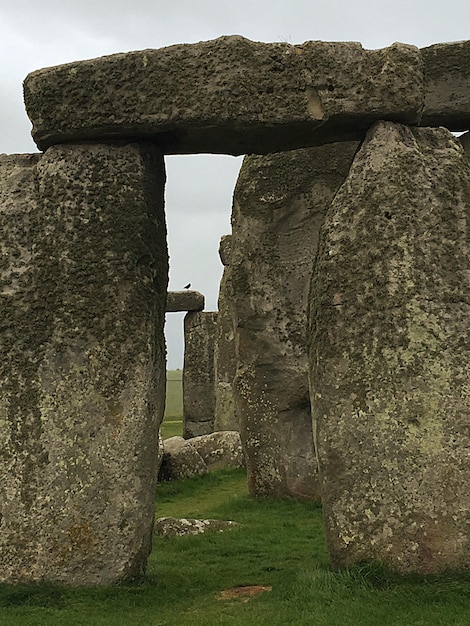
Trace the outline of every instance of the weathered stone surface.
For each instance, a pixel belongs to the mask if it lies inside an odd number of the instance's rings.
[[[445,129],[415,129],[382,121],[372,129],[356,157],[349,176],[335,198],[324,225],[311,288],[311,389],[328,545],[334,566],[345,566],[364,561],[380,561],[399,572],[424,573],[470,569],[470,531],[469,434],[470,380],[469,357],[470,282],[469,261],[470,168],[459,142]]]
[[[464,131],[470,129],[470,40],[450,43],[438,44],[421,49],[425,68],[425,96],[423,113],[421,119],[421,126],[444,126],[455,131]]]
[[[203,475],[209,471],[244,467],[245,463],[239,433],[232,431],[223,431],[191,438],[187,440],[182,437],[173,437],[163,441],[163,458],[159,476],[160,480],[174,480],[182,478],[191,478]]]
[[[317,246],[318,233],[326,210],[336,191],[345,178],[358,143],[349,142],[279,154],[246,157],[235,189],[232,218],[233,229],[231,278],[234,302],[237,355],[237,371],[235,381],[235,401],[247,461],[250,492],[256,496],[319,498],[319,485],[313,441],[309,394],[306,337],[308,288]]]
[[[189,153],[206,152],[236,154],[272,152],[361,137],[375,120],[388,119],[408,123],[417,123],[422,109],[423,93],[422,59],[417,48],[402,44],[395,44],[382,50],[365,50],[357,43],[309,42],[296,46],[285,43],[257,43],[236,35],[201,43],[113,55],[40,70],[28,75],[23,86],[27,112],[33,124],[33,136],[41,150],[53,144],[81,140],[118,138],[149,139],[156,142],[165,153]]]
[[[224,266],[224,270],[219,289],[217,326],[214,357],[215,379],[215,410],[214,427],[215,431],[239,430],[239,422],[236,412],[233,385],[236,369],[235,339],[234,324],[235,317],[233,309],[233,299],[230,262],[231,256],[231,234],[221,237],[219,248],[219,255]]]
[[[183,536],[203,534],[207,532],[223,532],[234,528],[240,524],[233,521],[229,521],[210,519],[176,518],[170,517],[157,518],[155,524],[155,533],[159,536],[167,538],[173,538]]]
[[[198,454],[202,457],[209,471],[223,468],[227,469],[244,467],[245,463],[240,436],[237,431],[221,431],[197,437],[191,438],[187,443],[197,450]]]
[[[172,437],[163,441],[163,456],[159,474],[159,480],[176,480],[186,478],[192,478],[206,474],[208,471],[207,465],[195,447],[189,445],[189,442],[182,437]]]
[[[214,431],[215,396],[214,387],[214,347],[216,332],[217,312],[188,312],[184,320],[184,331],[185,343],[183,377],[183,435],[185,439],[210,433]]]
[[[185,291],[170,291],[167,295],[166,312],[195,311],[202,311],[204,308],[205,300],[204,295],[199,292],[195,291],[183,290]]]
[[[150,145],[74,145],[52,148],[42,157],[19,157],[19,164],[2,161],[1,190],[2,215],[9,212],[8,221],[19,247],[2,233],[2,247],[16,262],[8,261],[9,285],[1,291],[0,425],[2,445],[0,460],[0,581],[7,582],[50,580],[68,584],[109,584],[142,574],[151,545],[159,424],[163,413],[165,374],[163,327],[167,280],[166,232],[163,209],[164,167],[160,151]]]

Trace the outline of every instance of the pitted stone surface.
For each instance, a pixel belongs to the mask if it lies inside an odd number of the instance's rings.
[[[214,351],[217,323],[217,312],[190,312],[185,315],[184,324],[185,350],[184,354],[183,381],[183,435],[186,439],[214,432],[215,394]]]
[[[237,35],[196,44],[177,45],[157,50],[146,50],[109,56],[36,71],[26,77],[24,88],[26,108],[33,125],[33,137],[41,150],[53,144],[81,140],[98,140],[119,138],[152,139],[168,154],[206,152],[231,154],[266,153],[362,137],[373,122],[383,118],[409,123],[418,123],[423,103],[422,59],[417,48],[402,43],[380,50],[364,50],[359,43],[309,42],[296,46],[285,43],[255,43]]]
[[[239,430],[239,421],[236,411],[233,386],[236,370],[235,322],[233,292],[231,278],[231,265],[232,235],[226,235],[221,238],[219,248],[219,255],[224,266],[224,270],[219,289],[218,308],[214,361],[215,375],[215,408],[214,427],[215,431]]]
[[[420,50],[424,60],[425,82],[425,95],[424,106],[420,126],[444,126],[455,131],[464,131],[470,129],[470,41],[457,42],[434,45]]]
[[[242,440],[246,454],[250,493],[254,496],[319,498],[319,483],[314,448],[310,408],[306,340],[307,312],[307,296],[320,227],[327,209],[336,191],[346,177],[357,146],[355,141],[270,155],[245,157],[234,195],[232,218],[231,286],[233,303],[237,366],[234,388],[234,395]]]
[[[157,518],[155,525],[155,533],[159,536],[167,538],[172,538],[191,535],[197,535],[209,532],[223,532],[234,528],[239,525],[237,522],[231,521],[208,519],[180,518],[168,517]]]
[[[10,190],[1,175],[2,209],[10,213],[10,229],[19,228],[16,238],[23,249],[10,248],[16,264],[10,268],[10,292],[2,293],[2,316],[0,420],[2,451],[0,458],[0,581],[7,582],[50,580],[72,585],[109,584],[142,574],[150,550],[158,453],[158,428],[163,412],[165,388],[165,360],[163,328],[167,280],[166,230],[163,210],[164,168],[160,151],[150,145],[73,145],[51,148],[41,157],[20,157],[35,164],[26,176],[13,170]],[[34,268],[28,266],[28,255],[33,251]]]
[[[365,561],[380,561],[399,572],[426,573],[470,569],[470,534],[469,431],[470,383],[468,322],[470,314],[470,166],[459,142],[445,129],[415,129],[382,121],[372,129],[356,157],[346,182],[339,190],[325,220],[311,288],[311,345],[310,350],[311,392],[321,476],[327,540],[334,567],[342,567]]]
[[[195,291],[183,290],[185,291],[170,291],[167,295],[166,312],[195,311],[201,311],[204,309],[205,301],[204,295],[199,292]]]

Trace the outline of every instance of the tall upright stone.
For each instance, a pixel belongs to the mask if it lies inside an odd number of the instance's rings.
[[[239,431],[239,422],[236,411],[233,386],[236,370],[236,360],[233,295],[231,276],[231,235],[226,235],[221,238],[219,249],[219,255],[224,267],[223,275],[220,284],[218,302],[217,331],[216,335],[214,363],[215,373],[215,408],[214,431]]]
[[[7,159],[0,162],[0,214],[5,215],[11,237],[2,237],[2,249],[7,244],[9,284],[1,288],[0,430],[3,443],[0,458],[0,581],[9,582],[49,580],[73,585],[110,584],[143,574],[151,545],[159,427],[163,411],[165,390],[165,351],[163,333],[167,279],[166,231],[163,207],[164,167],[160,152],[150,144],[121,145],[70,145],[53,147],[40,157],[19,157],[16,165]]]
[[[467,326],[470,318],[470,165],[459,142],[446,129],[417,129],[382,121],[371,129],[329,211],[322,232],[319,252],[312,282],[310,318],[311,330],[310,362],[312,398],[328,546],[334,567],[342,567],[365,561],[380,561],[400,573],[425,573],[470,569],[470,430],[470,339]]]
[[[190,311],[186,315],[184,321],[184,336],[185,342],[183,376],[183,437],[188,438],[209,434],[214,431],[215,396],[214,385],[214,351],[217,323],[217,312]]]
[[[247,458],[250,493],[255,496],[319,498],[319,485],[313,440],[309,394],[306,341],[308,288],[317,247],[318,234],[326,209],[346,176],[358,143],[352,142],[270,155],[245,157],[234,195],[232,222],[231,280],[234,300],[237,367],[234,389],[236,409],[240,422],[240,432]]]

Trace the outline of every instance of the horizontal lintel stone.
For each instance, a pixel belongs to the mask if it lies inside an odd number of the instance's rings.
[[[124,53],[38,70],[28,75],[24,84],[25,106],[33,125],[33,137],[41,150],[58,143],[90,140],[149,139],[155,142],[165,154],[178,154],[203,152],[233,154],[266,153],[353,139],[360,139],[375,121],[383,119],[418,125],[423,105],[423,61],[418,48],[405,44],[395,44],[379,50],[366,50],[358,43],[345,43],[312,41],[299,45],[253,42],[239,36],[225,36],[211,41]]]
[[[197,291],[183,290],[185,291],[171,291],[167,293],[167,297],[166,312],[195,311],[203,311],[205,304],[205,300],[204,295]]]

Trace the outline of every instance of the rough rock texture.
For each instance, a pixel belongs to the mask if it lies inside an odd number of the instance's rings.
[[[223,431],[196,437],[186,440],[182,437],[172,437],[163,441],[163,458],[159,476],[160,480],[174,480],[182,478],[191,478],[203,475],[210,471],[224,468],[225,469],[244,467],[245,462],[239,434],[234,431]]]
[[[469,357],[470,282],[469,261],[470,243],[470,165],[458,141],[445,129],[419,129],[383,122],[372,128],[354,162],[347,180],[337,194],[324,224],[311,290],[311,390],[328,546],[334,566],[341,567],[364,561],[380,561],[399,572],[423,573],[470,569],[470,531],[469,434],[470,380]]]
[[[208,471],[207,465],[195,447],[191,446],[183,437],[174,436],[163,441],[163,455],[158,478],[161,480],[176,480],[184,478],[192,478],[206,474]]]
[[[73,145],[51,148],[43,157],[5,157],[0,163],[0,215],[6,216],[1,245],[8,263],[2,267],[2,278],[10,282],[1,289],[0,430],[0,580],[4,582],[48,580],[74,585],[109,584],[142,574],[151,545],[159,427],[165,394],[165,361],[163,328],[167,281],[166,233],[163,209],[164,169],[161,154],[153,145]]]
[[[223,532],[232,529],[240,524],[233,521],[229,521],[210,519],[177,518],[171,517],[162,517],[155,520],[155,533],[159,536],[169,538],[192,535],[197,535],[209,532]]]
[[[334,194],[345,178],[357,147],[356,141],[271,155],[246,157],[235,189],[232,218],[232,255],[231,278],[234,303],[237,359],[237,372],[234,385],[236,408],[240,421],[240,430],[247,459],[249,486],[252,495],[278,497],[295,496],[317,499],[320,495],[313,441],[309,394],[306,340],[307,316],[307,296],[320,226]]]
[[[166,312],[195,311],[203,311],[205,302],[204,295],[196,291],[184,290],[186,291],[170,291],[167,295]]]
[[[214,358],[215,378],[215,410],[214,427],[215,431],[239,430],[239,421],[236,413],[233,386],[236,369],[236,356],[234,324],[233,297],[231,279],[231,234],[221,237],[219,248],[219,255],[224,266],[224,270],[219,289],[217,327]]]
[[[184,333],[185,343],[183,377],[183,437],[189,438],[214,432],[215,393],[214,388],[214,348],[216,332],[217,312],[188,312],[184,320]]]
[[[226,469],[243,467],[245,464],[240,436],[237,431],[220,431],[188,440],[188,444],[195,448],[203,460],[210,471],[222,468]]]
[[[421,122],[421,126],[444,126],[456,131],[464,131],[470,129],[470,40],[450,43],[434,45],[421,50],[425,66],[425,94],[424,107]]]
[[[28,115],[33,123],[33,136],[40,148],[69,141],[111,138],[146,138],[156,142],[165,153],[185,153],[208,152],[234,154],[265,153],[361,137],[375,120],[390,119],[406,123],[417,123],[422,109],[423,95],[422,59],[417,48],[398,43],[381,50],[364,50],[359,43],[309,42],[296,46],[285,43],[257,43],[236,35],[201,43],[120,54],[40,70],[28,75],[23,86]]]

